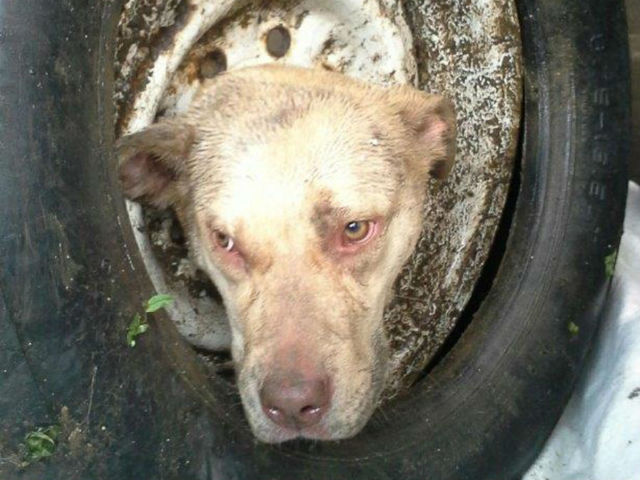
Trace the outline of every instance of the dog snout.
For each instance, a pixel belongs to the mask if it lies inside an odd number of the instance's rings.
[[[329,409],[331,401],[331,393],[329,377],[322,374],[302,377],[298,371],[283,375],[271,375],[266,378],[260,393],[260,398],[263,410],[268,418],[278,426],[297,430],[307,428],[317,424]]]

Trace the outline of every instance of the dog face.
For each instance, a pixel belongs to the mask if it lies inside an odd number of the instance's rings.
[[[286,67],[264,66],[230,72],[204,84],[187,113],[119,140],[119,174],[126,196],[161,207],[173,206],[186,232],[194,260],[213,279],[225,302],[232,333],[232,349],[243,405],[254,434],[264,442],[280,442],[300,436],[319,440],[351,437],[363,427],[375,407],[385,381],[388,355],[382,320],[397,275],[414,248],[421,229],[421,214],[427,177],[445,178],[454,157],[455,125],[451,104],[439,96],[425,94],[408,87],[384,88],[366,85],[335,73]]]

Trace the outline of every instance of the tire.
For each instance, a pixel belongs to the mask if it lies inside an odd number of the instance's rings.
[[[626,28],[621,0],[519,1],[525,60],[525,117],[517,201],[511,214],[506,247],[490,290],[451,349],[409,395],[384,408],[357,438],[336,444],[298,443],[275,447],[254,443],[233,387],[218,378],[209,379],[163,315],[154,317],[152,331],[132,350],[123,341],[129,320],[152,291],[134,242],[116,179],[113,157],[112,48],[122,2],[25,0],[0,6],[0,229],[0,477],[7,478],[322,479],[518,479],[533,461],[563,409],[592,342],[608,285],[604,258],[616,250],[621,233],[626,187],[626,159],[629,141],[629,84]],[[58,452],[48,460],[22,468],[16,466],[15,453],[26,432],[39,425],[62,424]]]

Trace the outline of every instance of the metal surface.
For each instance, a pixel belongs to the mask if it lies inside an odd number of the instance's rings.
[[[129,0],[119,26],[120,36],[116,58],[120,74],[116,81],[117,131],[130,132],[143,128],[159,116],[170,116],[186,109],[201,80],[225,69],[271,62],[332,69],[379,84],[412,83],[424,90],[443,94],[453,99],[457,109],[459,138],[456,167],[447,183],[432,182],[424,209],[425,227],[417,249],[397,282],[395,299],[387,310],[385,320],[393,351],[390,395],[409,385],[446,339],[473,290],[497,228],[510,179],[520,117],[521,81],[519,30],[514,2],[449,0],[445,2],[401,2],[389,0],[289,1],[262,3],[223,1],[164,2],[157,0]],[[176,250],[168,239],[171,221],[159,222],[150,242],[141,208],[131,203],[129,212],[143,257],[157,291],[172,291],[180,298],[171,314],[181,333],[195,345],[211,349],[221,348],[228,340],[222,305],[206,295],[189,295],[192,267],[187,258],[157,259]]]
[[[523,480],[632,480],[637,478],[640,471],[640,186],[630,182],[624,231],[618,253],[614,276],[596,347],[592,352],[589,364],[572,398],[541,455],[525,476]]]

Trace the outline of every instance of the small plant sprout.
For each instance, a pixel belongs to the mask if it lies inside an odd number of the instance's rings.
[[[164,308],[173,302],[174,300],[172,296],[167,294],[159,294],[155,295],[148,300],[145,306],[145,313],[151,313],[155,312],[160,309]]]
[[[612,253],[606,256],[604,262],[605,266],[605,270],[606,276],[610,278],[614,276],[615,265],[617,257],[617,250],[614,250]]]
[[[28,464],[39,461],[50,456],[55,452],[57,439],[61,432],[61,428],[57,425],[53,425],[46,427],[40,427],[33,431],[28,433],[25,437],[24,444],[26,449],[24,459],[25,463]]]
[[[136,337],[144,333],[148,330],[149,326],[147,322],[147,314],[155,312],[166,307],[174,301],[173,297],[171,295],[163,294],[159,294],[151,297],[144,305],[144,311],[143,315],[136,312],[127,330],[126,340],[128,345],[133,348],[136,344]]]
[[[568,324],[568,330],[571,336],[574,336],[578,334],[579,332],[579,326],[572,321],[571,320]]]
[[[148,330],[149,326],[146,322],[146,316],[144,321],[139,313],[136,313],[133,318],[128,328],[127,333],[127,344],[131,347],[135,347],[136,343],[136,337],[144,333]]]

